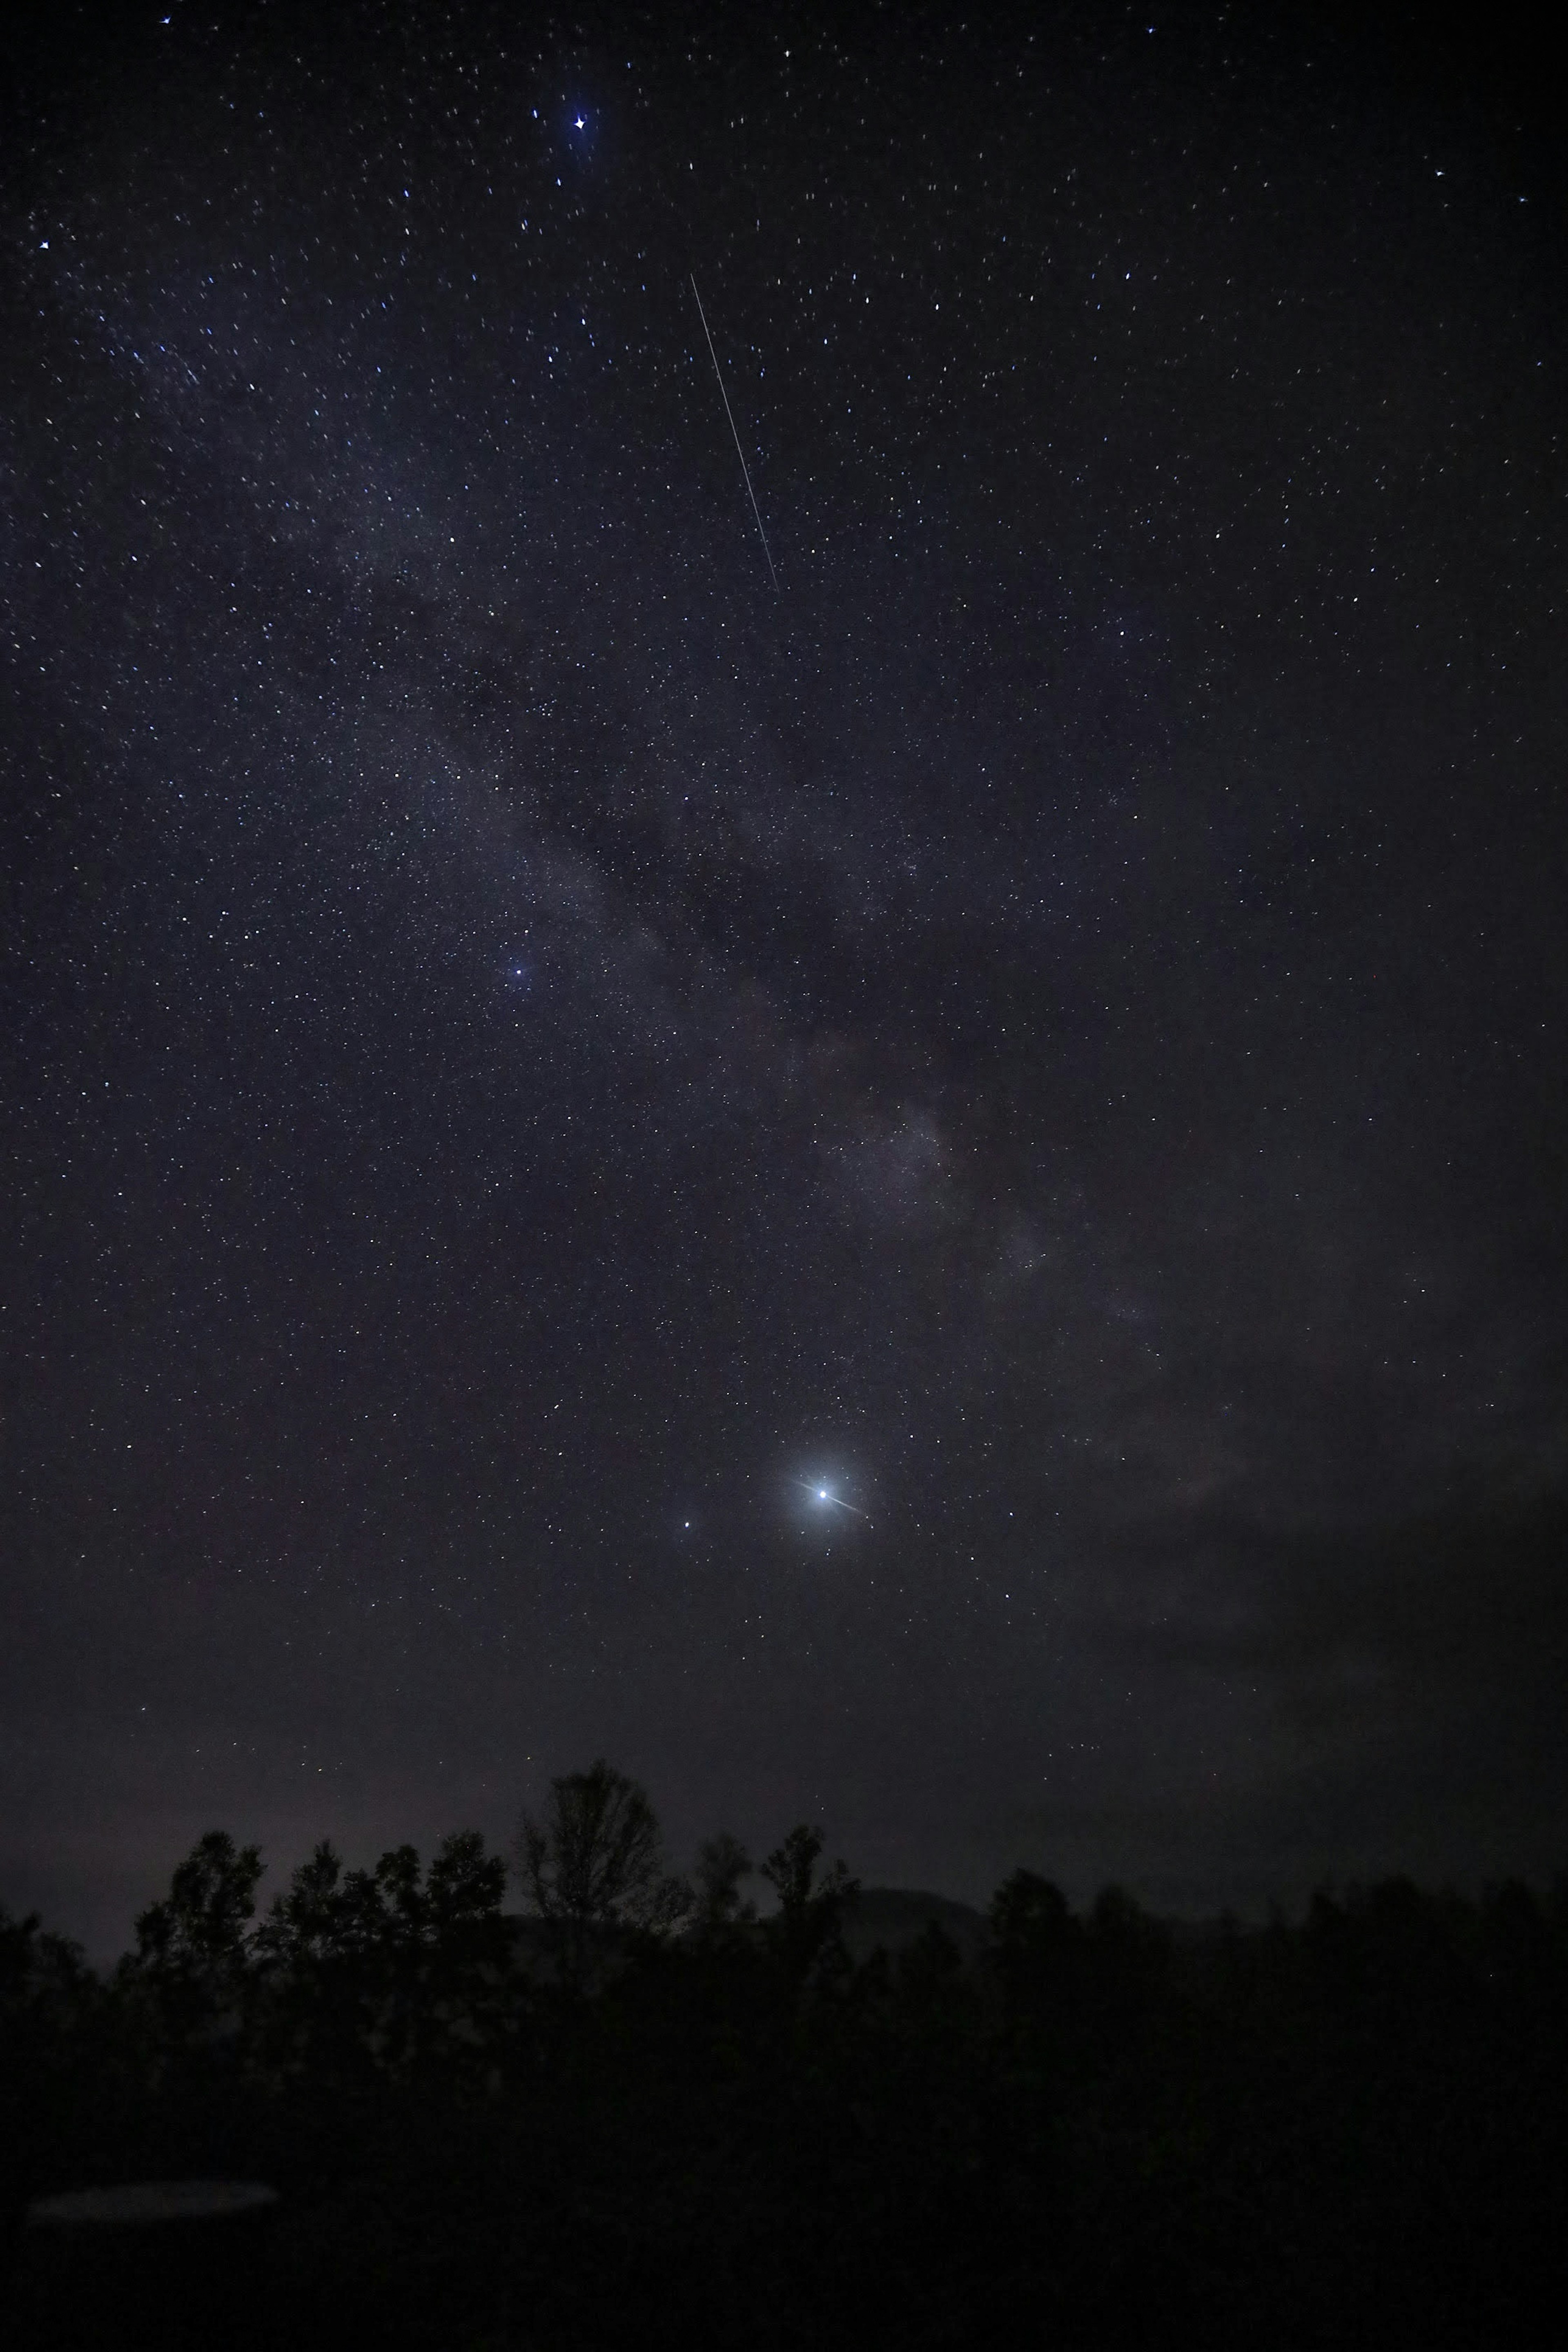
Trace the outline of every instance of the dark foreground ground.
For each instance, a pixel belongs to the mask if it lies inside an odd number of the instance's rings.
[[[1548,2346],[1568,2328],[1568,1889],[1545,1901],[1516,1886],[1472,1905],[1396,1883],[1314,1906],[1300,1924],[1179,1938],[1112,1893],[1083,1917],[1027,1874],[1008,1882],[969,1950],[931,1930],[894,1957],[850,1958],[841,1890],[812,1882],[770,1922],[716,1916],[678,1939],[522,1931],[474,1878],[472,1902],[440,1893],[437,1864],[360,1913],[304,1903],[268,1937],[229,1917],[216,1877],[186,1920],[105,1983],[31,1925],[3,1928],[7,2343],[462,2347],[1408,2347]],[[281,2201],[243,2228],[172,2222],[143,2232],[21,2230],[26,2200],[94,2182],[198,2176],[269,2181]]]

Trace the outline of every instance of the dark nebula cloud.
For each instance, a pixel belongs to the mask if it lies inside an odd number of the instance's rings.
[[[1561,1866],[1564,1401],[1563,184],[1531,52],[1333,16],[921,11],[559,16],[480,7],[217,9],[36,16],[14,40],[3,200],[5,1392],[0,1892],[110,1948],[174,1855],[217,1819],[288,1862],[322,1832],[359,1849],[473,1821],[500,1836],[546,1778],[603,1750],[647,1779],[679,1842],[723,1822],[758,1841],[808,1814],[866,1874],[980,1895],[1015,1861],[1199,1907],[1394,1865],[1468,1876]],[[773,588],[690,289],[695,270],[779,577]]]

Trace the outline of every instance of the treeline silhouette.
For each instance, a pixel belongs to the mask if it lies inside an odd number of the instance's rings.
[[[1544,1898],[1515,1883],[1474,1901],[1396,1881],[1314,1900],[1300,1921],[1178,1931],[1112,1888],[1079,1915],[1045,1878],[1019,1870],[995,1894],[983,1947],[967,1957],[934,1926],[897,1952],[850,1957],[858,1889],[811,1828],[796,1828],[762,1866],[770,1908],[745,1900],[750,1862],[731,1838],[710,1841],[690,1882],[668,1872],[644,1792],[604,1763],[556,1782],[546,1819],[524,1822],[516,1856],[529,1916],[506,1915],[507,1864],[474,1832],[447,1839],[426,1867],[407,1845],[354,1871],[324,1843],[258,1917],[259,1852],[209,1832],[136,1926],[136,1949],[105,1976],[34,1919],[0,1918],[0,2080],[5,2087],[3,2201],[14,2253],[28,2200],[96,2183],[194,2176],[263,2179],[282,2192],[254,2342],[475,2347],[784,2347],[1534,2345],[1568,2331],[1568,1882]]]

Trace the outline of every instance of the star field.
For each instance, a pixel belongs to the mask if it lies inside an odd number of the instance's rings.
[[[1,1893],[106,1942],[195,1833],[218,1819],[275,1855],[510,1824],[548,1777],[602,1751],[646,1779],[676,1838],[818,1818],[864,1874],[980,1895],[1016,1860],[1175,1906],[1258,1901],[1329,1871],[1546,1869],[1566,1787],[1554,1525],[1564,1471],[1561,198],[1520,91],[1321,16],[856,11],[552,17],[489,8],[217,9],[82,19],[20,51],[4,190],[5,1401]]]

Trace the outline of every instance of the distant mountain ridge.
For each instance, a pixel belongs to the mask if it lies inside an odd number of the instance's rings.
[[[991,1931],[985,1916],[973,1906],[953,1898],[928,1891],[885,1887],[863,1887],[845,1906],[841,1928],[845,1944],[857,1964],[867,1960],[879,1948],[894,1956],[915,1942],[934,1924],[954,1944],[966,1965],[973,1964],[991,1942]]]

